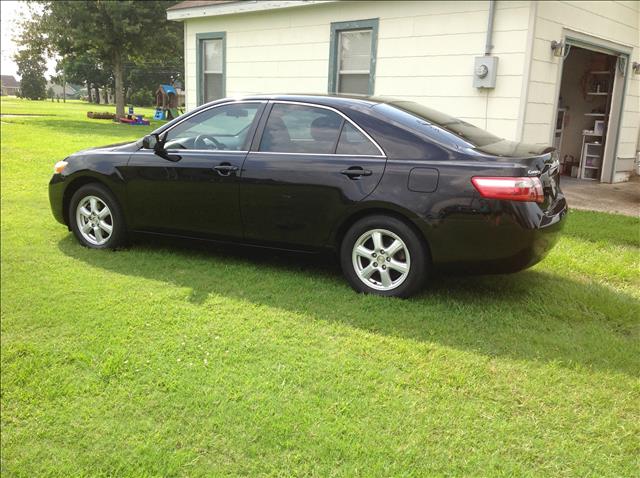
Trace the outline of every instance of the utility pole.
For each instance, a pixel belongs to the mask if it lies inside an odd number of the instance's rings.
[[[66,103],[66,75],[63,69],[63,103]]]

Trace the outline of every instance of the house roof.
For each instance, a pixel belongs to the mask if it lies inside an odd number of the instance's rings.
[[[182,9],[200,7],[226,3],[233,3],[238,0],[186,0],[188,1],[183,1],[176,4],[166,9],[169,10],[178,10]]]
[[[20,87],[20,83],[16,80],[14,76],[10,75],[0,75],[1,83],[2,87],[13,87],[18,88]]]
[[[189,0],[178,3],[167,9],[167,19],[172,20],[181,21],[190,19],[243,13],[264,11],[278,9],[306,6],[337,1],[337,0],[229,0]]]

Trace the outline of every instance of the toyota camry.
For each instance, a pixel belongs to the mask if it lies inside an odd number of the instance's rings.
[[[57,163],[48,189],[54,217],[71,230],[82,245],[93,249],[118,248],[134,233],[176,236],[316,253],[337,253],[346,279],[356,291],[404,298],[420,290],[431,272],[448,267],[484,272],[516,272],[539,262],[555,243],[568,207],[560,189],[557,153],[551,148],[504,140],[465,122],[410,101],[337,96],[283,95],[226,99],[206,104],[164,125],[138,141],[80,151]]]

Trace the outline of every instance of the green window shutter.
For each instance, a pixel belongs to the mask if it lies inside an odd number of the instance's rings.
[[[377,42],[379,19],[373,19],[361,20],[342,22],[335,22],[331,23],[330,40],[329,71],[328,84],[328,93],[338,93],[339,87],[339,71],[341,58],[340,43],[340,34],[346,32],[369,31],[371,36],[368,88],[368,94],[373,96],[375,89],[375,72],[377,53]]]
[[[196,63],[196,89],[197,107],[208,101],[219,98],[205,98],[205,88],[209,85],[206,81],[214,78],[207,78],[205,69],[206,65],[205,54],[205,49],[209,40],[219,40],[221,43],[221,64],[219,70],[209,76],[213,76],[217,74],[221,75],[221,81],[219,86],[220,98],[226,97],[226,32],[211,32],[196,34],[196,52],[197,56]]]

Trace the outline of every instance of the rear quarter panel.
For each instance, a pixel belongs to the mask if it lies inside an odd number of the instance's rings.
[[[463,155],[452,153],[443,160],[408,160],[396,159],[388,161],[384,176],[376,189],[367,199],[367,203],[379,205],[386,204],[390,210],[398,210],[408,217],[423,234],[428,243],[434,263],[439,264],[469,262],[495,261],[512,258],[531,246],[537,228],[544,219],[544,214],[538,204],[490,200],[482,198],[471,183],[471,176],[497,176],[524,175],[521,165],[506,161],[489,163]],[[430,168],[438,171],[437,189],[430,192],[411,190],[408,186],[411,171],[415,168]]]

